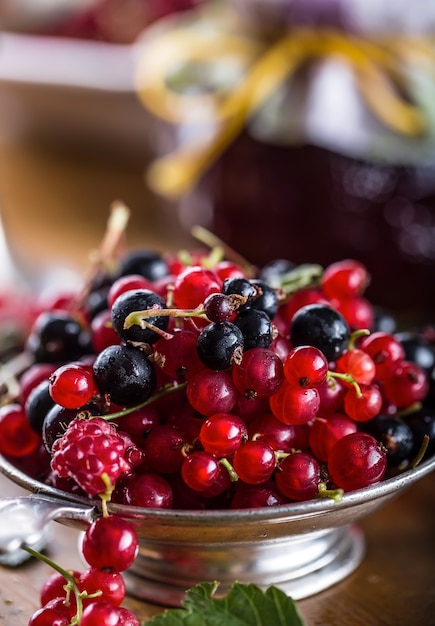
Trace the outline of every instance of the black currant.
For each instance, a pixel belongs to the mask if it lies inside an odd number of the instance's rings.
[[[332,361],[341,356],[346,349],[348,345],[350,337],[350,329],[344,317],[337,311],[330,306],[321,304],[311,304],[301,307],[294,315],[290,324],[290,340],[293,346],[310,345],[315,347],[322,351],[328,361]]]
[[[68,409],[55,403],[47,413],[43,421],[42,428],[42,439],[45,447],[48,452],[51,452],[54,441],[60,437],[65,433],[70,422],[77,417],[78,413],[82,412],[91,415],[101,415],[101,409],[96,403],[92,402],[85,405],[78,410],[76,409]]]
[[[197,341],[197,349],[198,355],[202,362],[209,368],[215,370],[224,370],[229,368],[232,364],[241,360],[243,354],[244,342],[242,332],[232,322],[212,322],[200,331]]]
[[[394,315],[385,309],[378,306],[374,306],[374,316],[373,323],[372,332],[379,331],[391,334],[395,333],[397,329],[397,321]]]
[[[125,292],[118,297],[113,304],[111,314],[113,328],[124,341],[128,341],[151,344],[158,340],[160,336],[157,332],[148,327],[142,328],[138,323],[127,329],[123,326],[128,315],[136,311],[140,311],[156,309],[156,314],[147,318],[146,321],[157,328],[164,331],[168,328],[169,320],[169,316],[163,316],[158,314],[158,309],[162,309],[166,308],[163,300],[159,295],[152,291],[147,289],[139,289]]]
[[[366,422],[364,430],[373,436],[384,445],[387,452],[387,462],[389,467],[395,468],[408,461],[413,457],[414,437],[413,432],[409,424],[405,422],[402,418],[396,415],[380,415]]]
[[[252,303],[252,308],[264,311],[272,321],[277,313],[279,304],[278,296],[276,290],[271,287],[264,281],[256,279],[251,281],[253,285],[257,287],[259,293]]]
[[[77,359],[89,352],[89,333],[83,329],[79,322],[66,312],[57,311],[55,312],[44,312],[39,315],[34,324],[26,342],[26,348],[33,355],[36,362],[58,363]]]
[[[207,317],[211,322],[216,322],[229,321],[235,310],[230,297],[220,293],[212,293],[204,300],[204,310]]]
[[[152,282],[159,280],[167,276],[169,272],[168,266],[162,255],[155,251],[144,249],[138,249],[130,252],[121,259],[118,271],[119,276],[123,276],[133,274],[138,274],[143,276]]]
[[[400,333],[396,335],[403,347],[405,352],[405,358],[409,361],[416,363],[420,367],[429,375],[430,375],[435,365],[435,347],[427,342],[422,334],[417,332],[407,331],[409,332]]]
[[[423,406],[423,407],[411,415],[406,420],[412,430],[414,437],[414,441],[413,456],[417,455],[423,443],[424,436],[427,435],[429,437],[429,441],[425,456],[426,458],[435,454],[435,409]]]
[[[275,259],[262,267],[259,273],[260,280],[264,281],[273,287],[277,287],[280,285],[282,276],[289,272],[295,268],[295,264],[289,260],[285,259]]]
[[[238,310],[242,310],[250,306],[258,294],[258,290],[248,279],[241,277],[234,277],[225,279],[222,286],[222,293],[226,295],[237,295],[246,299],[244,303],[239,306]]]
[[[273,327],[269,317],[264,311],[258,310],[253,308],[249,308],[241,311],[237,314],[234,320],[234,324],[239,328],[242,333],[244,341],[244,348],[247,350],[258,347],[265,348],[269,347],[273,340]]]
[[[156,385],[156,373],[154,367],[142,349],[128,345],[112,345],[100,352],[96,358],[93,367],[94,378],[97,388],[102,395],[108,396],[110,401],[121,406],[133,406],[147,400],[152,394]]]
[[[44,380],[32,389],[27,398],[25,406],[25,410],[28,421],[37,434],[42,434],[43,423],[46,416],[51,409],[55,404],[49,392],[49,380]]]
[[[52,447],[56,439],[60,438],[65,433],[69,423],[77,416],[77,409],[67,409],[55,403],[45,416],[42,427],[42,437],[44,445],[47,451],[51,452]]]
[[[88,318],[92,320],[97,314],[104,310],[108,309],[108,301],[107,299],[109,288],[110,287],[104,286],[97,289],[91,291],[86,299],[84,306]]]

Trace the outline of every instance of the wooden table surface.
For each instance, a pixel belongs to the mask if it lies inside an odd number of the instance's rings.
[[[103,229],[110,203],[117,198],[123,199],[133,210],[132,226],[129,237],[131,244],[152,244],[161,249],[183,245],[187,237],[171,227],[170,214],[158,207],[145,189],[143,181],[143,165],[137,160],[117,159],[77,149],[72,150],[50,146],[18,136],[0,135],[0,207],[13,250],[25,269],[44,267],[46,263],[65,263],[79,269],[87,263],[87,251],[97,245]],[[435,475],[430,475],[361,523],[367,542],[367,553],[361,566],[344,581],[313,597],[299,602],[300,610],[308,626],[435,626],[435,555],[434,540],[435,518]],[[25,626],[30,615],[38,607],[38,592],[49,571],[46,565],[32,561],[16,568],[0,567],[0,625],[5,626]],[[83,567],[78,553],[76,531],[52,521],[51,556],[66,568]],[[126,605],[134,609],[143,621],[162,609],[127,597]],[[0,476],[0,494],[5,497],[20,490]]]

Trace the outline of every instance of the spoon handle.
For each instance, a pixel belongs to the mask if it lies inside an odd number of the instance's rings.
[[[4,498],[0,500],[0,554],[11,553],[26,545],[31,546],[37,544],[43,539],[46,528],[50,521],[60,519],[64,517],[71,521],[90,523],[95,519],[97,512],[96,507],[81,505],[62,501],[50,497],[33,494],[26,496]]]

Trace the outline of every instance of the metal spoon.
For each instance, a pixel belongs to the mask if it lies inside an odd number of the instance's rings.
[[[47,496],[33,494],[33,495],[5,498],[0,500],[0,563],[7,565],[17,565],[30,555],[21,549],[24,544],[38,549],[45,543],[47,535],[47,528],[50,521],[62,518],[90,523],[94,520],[98,513],[97,508],[91,506],[79,505]]]

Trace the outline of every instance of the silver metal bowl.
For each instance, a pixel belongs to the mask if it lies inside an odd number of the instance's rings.
[[[274,584],[296,600],[313,595],[344,579],[362,562],[365,550],[365,538],[356,522],[379,508],[435,469],[435,456],[416,467],[372,486],[345,494],[341,502],[326,498],[265,508],[215,511],[168,510],[148,509],[116,504],[109,504],[110,512],[128,519],[135,525],[140,541],[140,551],[136,562],[125,575],[129,593],[146,600],[169,606],[178,606],[188,588],[200,582],[219,581],[219,593],[223,595],[234,581],[258,584],[262,589]],[[99,507],[85,498],[77,497],[34,480],[21,472],[0,456],[0,471],[31,494],[22,497],[0,500],[0,550],[4,552],[39,540],[47,525],[53,519],[82,530],[100,513]]]

